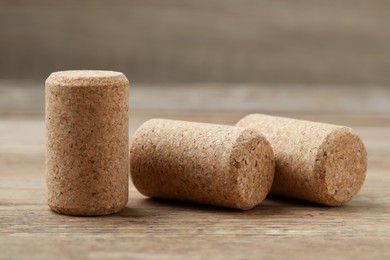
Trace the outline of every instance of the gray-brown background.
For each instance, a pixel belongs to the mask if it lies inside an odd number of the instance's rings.
[[[171,0],[163,1],[153,0],[127,1],[121,0],[99,1],[0,0],[0,79],[15,80],[32,80],[43,81],[51,71],[70,69],[107,69],[123,71],[134,83],[185,83],[200,82],[289,83],[363,85],[377,84],[386,85],[390,83],[390,2],[377,0],[319,0],[277,1],[233,0],[195,1]]]

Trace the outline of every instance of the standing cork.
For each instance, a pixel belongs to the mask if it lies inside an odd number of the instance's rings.
[[[130,155],[130,170],[132,179],[135,186],[141,193],[147,196],[196,202],[246,210],[254,207],[260,203],[268,193],[272,184],[274,172],[274,158],[272,149],[267,140],[256,131],[237,127],[199,123],[158,119],[152,119],[143,124],[136,132],[131,142]]]
[[[120,211],[126,204],[128,200],[128,176],[129,172],[128,143],[128,81],[122,73],[110,71],[65,71],[52,73],[46,81],[46,167],[48,194],[48,204],[53,211],[64,214],[75,215],[105,215]]]
[[[364,145],[361,140],[350,128],[341,126],[270,116],[258,114],[251,114],[238,121],[237,126],[255,129],[262,133],[270,142],[275,153],[276,163],[275,179],[271,189],[272,194],[290,197],[319,203],[331,206],[337,206],[345,204],[359,191],[364,181],[367,168],[367,155]]]

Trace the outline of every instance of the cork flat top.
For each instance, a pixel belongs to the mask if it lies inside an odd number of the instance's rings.
[[[127,78],[120,72],[113,71],[93,70],[71,70],[67,71],[61,71],[52,73],[47,79],[46,82],[47,85],[54,85],[67,87],[94,86],[100,86],[122,84],[128,84]]]

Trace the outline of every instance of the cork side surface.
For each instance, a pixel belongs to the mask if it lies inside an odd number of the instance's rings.
[[[241,209],[247,209],[259,204],[270,188],[273,176],[273,157],[272,150],[267,142],[256,132],[237,127],[158,119],[154,119],[146,122],[137,130],[131,141],[130,156],[130,169],[132,180],[135,186],[142,194],[152,197],[181,200]]]
[[[325,140],[332,140],[330,146],[343,150],[339,145],[339,141],[327,138],[345,127],[340,126],[306,121],[258,114],[253,114],[245,117],[238,122],[237,126],[256,129],[267,138],[271,144],[275,154],[276,164],[276,168],[274,180],[271,190],[272,194],[290,197],[319,203],[332,206],[335,205],[334,199],[331,199],[327,194],[326,184],[324,181],[324,175],[318,173],[319,165],[318,155]],[[350,174],[341,170],[349,167],[335,164],[331,167],[338,170],[342,174],[348,175]],[[358,181],[352,183],[357,187],[351,188],[351,192],[360,189],[362,183]],[[366,154],[362,151],[361,155],[366,159]],[[334,175],[329,175],[328,179],[334,177]],[[350,142],[351,140],[347,138],[345,142]],[[357,144],[351,143],[352,148]],[[340,201],[338,205],[345,203]],[[330,149],[327,145],[326,149]],[[356,173],[360,176],[362,174]]]
[[[128,81],[123,74],[108,72],[95,72],[101,76],[97,76],[91,71],[82,71],[74,72],[69,71],[53,73],[46,82],[46,167],[48,194],[48,203],[51,209],[59,213],[73,215],[104,215],[117,212],[125,206],[128,200],[128,175],[129,171],[128,144]]]

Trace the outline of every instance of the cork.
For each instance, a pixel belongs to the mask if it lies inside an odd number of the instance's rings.
[[[246,129],[238,127],[200,123],[159,119],[153,119],[144,123],[136,132],[131,141],[130,156],[130,170],[132,181],[139,192],[146,196],[152,197],[194,202],[245,210],[250,209],[261,203],[271,188],[274,172],[274,157],[272,149],[267,140],[255,130]]]
[[[367,152],[361,139],[348,127],[279,117],[257,114],[251,114],[240,120],[236,125],[242,127],[257,130],[265,136],[271,144],[275,153],[276,163],[275,177],[271,190],[271,194],[300,199],[332,206],[340,206],[351,200],[353,196],[357,194],[364,182],[367,168]]]
[[[118,212],[125,206],[128,200],[129,151],[128,144],[128,80],[122,73],[110,71],[62,71],[51,74],[46,81],[46,167],[48,198],[48,204],[53,211],[64,214],[85,216],[100,215],[105,215]]]

